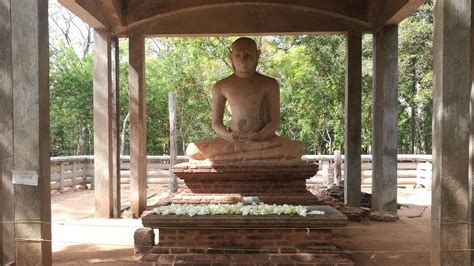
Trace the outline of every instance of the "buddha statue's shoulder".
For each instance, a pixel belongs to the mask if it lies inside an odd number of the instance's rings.
[[[225,88],[233,87],[235,84],[239,84],[242,80],[243,79],[239,78],[233,74],[229,76],[216,82],[213,87],[219,90]],[[253,79],[257,82],[265,87],[274,88],[278,88],[279,86],[277,80],[271,77],[262,74],[257,72],[252,78]]]
[[[256,74],[258,79],[258,82],[265,85],[265,87],[272,88],[278,88],[279,86],[278,81],[274,78],[267,76],[257,72]]]
[[[231,75],[216,82],[213,87],[215,89],[221,89],[229,86],[235,83],[235,75],[231,74],[233,75]]]

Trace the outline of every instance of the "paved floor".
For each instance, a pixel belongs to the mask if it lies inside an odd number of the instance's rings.
[[[86,265],[94,263],[105,265],[134,265],[136,260],[133,254],[133,236],[134,232],[137,228],[142,227],[141,219],[98,219],[94,218],[94,192],[91,190],[83,190],[81,191],[67,192],[57,195],[52,195],[52,237],[53,259],[54,265],[61,265],[65,264],[76,265]],[[148,190],[149,199],[148,201],[149,205],[153,204],[159,198],[167,193],[158,187],[153,187]],[[129,190],[122,190],[122,206],[129,206],[128,198]]]
[[[88,265],[92,264],[105,265],[136,265],[136,259],[133,255],[133,232],[142,225],[140,219],[94,219],[94,196],[91,190],[68,192],[52,196],[52,203],[53,259],[54,265]],[[352,222],[345,228],[340,229],[335,232],[334,237],[336,244],[344,249],[353,251],[353,258],[357,265],[430,265],[430,215],[431,191],[426,189],[398,189],[398,202],[402,204],[411,204],[405,206],[399,211],[400,221],[393,223],[379,223],[366,220],[361,223]],[[167,194],[166,189],[153,187],[148,190],[148,195],[153,196],[149,200],[150,205]],[[123,190],[123,205],[127,205],[128,191]]]

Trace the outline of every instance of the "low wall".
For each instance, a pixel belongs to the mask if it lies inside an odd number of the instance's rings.
[[[63,157],[51,157],[51,189],[63,191],[66,188],[89,184],[93,183],[94,167],[94,156],[63,156]],[[398,161],[397,168],[399,186],[412,186],[416,185],[431,186],[432,164],[432,159],[431,155],[403,155],[398,155]],[[316,176],[307,181],[310,184],[326,184],[338,182],[343,179],[344,171],[344,155],[340,156],[336,155],[304,155],[303,160],[310,162],[317,163],[320,169]],[[147,156],[148,184],[160,184],[167,187],[169,181],[169,156]],[[372,182],[372,155],[362,155],[361,176],[361,183],[363,187],[370,187]],[[121,156],[121,179],[122,187],[128,187],[130,182],[130,156]],[[187,156],[178,156],[178,162],[183,162],[187,161]],[[178,185],[183,185],[182,181],[178,179]]]
[[[398,154],[397,159],[397,186],[413,186],[418,185],[427,186],[431,186],[432,168],[432,155],[427,155]],[[343,179],[344,173],[344,155],[340,156],[336,155],[304,155],[302,160],[317,162],[319,163],[319,170],[317,175],[312,181],[316,183],[328,184],[332,183],[336,183]],[[362,187],[371,187],[372,181],[372,155],[361,155],[361,183]]]

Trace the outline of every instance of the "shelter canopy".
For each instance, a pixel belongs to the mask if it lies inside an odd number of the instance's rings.
[[[114,35],[124,37],[133,33],[146,36],[173,35],[228,35],[251,34],[275,34],[345,32],[352,30],[358,30],[366,32],[373,32],[386,25],[397,24],[413,12],[424,0],[262,0],[258,1],[244,0],[231,1],[226,0],[60,0],[58,1],[95,29],[107,29]]]

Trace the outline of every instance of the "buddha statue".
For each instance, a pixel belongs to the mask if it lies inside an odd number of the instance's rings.
[[[213,139],[204,140],[189,144],[185,152],[192,160],[206,160],[214,162],[232,162],[292,160],[301,158],[304,153],[304,147],[302,142],[282,138],[275,133],[280,124],[280,96],[278,82],[273,78],[261,74],[256,71],[260,53],[255,42],[249,38],[238,38],[232,45],[229,55],[232,62],[234,73],[216,83],[212,89],[212,127],[216,135]],[[229,125],[224,125],[223,119],[227,102],[231,112],[231,120]]]

